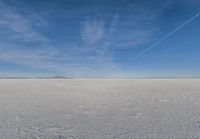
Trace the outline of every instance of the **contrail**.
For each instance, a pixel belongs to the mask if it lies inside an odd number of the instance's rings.
[[[118,69],[119,70],[125,66],[126,65],[134,61],[143,55],[147,52],[151,50],[152,49],[157,46],[171,36],[181,29],[186,25],[194,20],[198,17],[200,16],[200,12],[198,13],[192,17],[176,28],[174,29],[170,32],[164,36],[159,40],[154,43],[150,46],[145,49],[139,53],[133,58],[129,60],[125,63],[119,66]]]

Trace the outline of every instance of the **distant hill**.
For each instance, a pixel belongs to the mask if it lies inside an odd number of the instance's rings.
[[[49,79],[66,79],[66,77],[62,76],[55,76],[53,77],[49,77]]]

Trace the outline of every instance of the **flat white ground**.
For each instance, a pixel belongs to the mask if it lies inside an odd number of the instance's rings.
[[[0,80],[0,139],[198,139],[200,136],[200,80],[196,79],[149,79],[113,80],[109,79],[89,80],[82,79],[56,80],[9,80]]]

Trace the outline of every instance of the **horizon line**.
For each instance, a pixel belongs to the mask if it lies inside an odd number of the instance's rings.
[[[74,77],[58,76],[49,76],[45,77],[44,75],[44,77],[40,76],[31,77],[21,76],[9,76],[7,77],[0,77],[0,79],[200,79],[200,78],[198,75],[197,77],[191,76],[183,77],[185,76],[163,76],[157,77],[153,76],[149,77],[148,76],[144,77]]]

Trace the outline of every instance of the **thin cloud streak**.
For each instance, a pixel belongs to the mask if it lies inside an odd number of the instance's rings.
[[[68,44],[61,43],[62,48],[55,46],[59,43],[52,44],[52,40],[46,36],[42,35],[37,29],[43,27],[42,25],[48,23],[48,22],[39,15],[34,12],[30,14],[28,13],[24,15],[19,12],[17,8],[8,5],[0,1],[0,12],[3,16],[0,19],[0,28],[4,29],[5,33],[9,35],[9,37],[2,35],[0,39],[0,60],[25,66],[32,69],[45,70],[47,71],[58,72],[65,74],[72,74],[76,76],[80,71],[84,76],[84,72],[93,73],[97,72],[102,73],[111,71],[117,65],[113,60],[111,55],[107,51],[107,42],[103,43],[101,42],[114,30],[113,25],[116,19],[114,18],[110,28],[106,28],[104,25],[104,19],[98,20],[90,20],[93,22],[85,22],[84,30],[83,30],[85,37],[82,37],[87,45],[93,45],[93,48],[85,47],[80,47],[74,42],[72,47]],[[34,44],[33,48],[27,46],[30,42]]]
[[[133,58],[129,60],[125,63],[119,66],[121,67],[118,67],[118,70],[120,70],[125,66],[132,62],[133,62],[142,56],[147,52],[154,48],[167,39],[181,29],[186,25],[194,20],[198,17],[200,16],[200,12],[196,14],[191,18],[189,19],[179,26],[173,30],[169,33],[167,34],[159,40],[153,44],[149,47],[148,47],[142,51]]]
[[[0,61],[12,66],[13,71],[21,66],[33,70],[41,70],[70,75],[70,74],[83,76],[92,74],[95,76],[116,73],[122,73],[116,69],[121,66],[126,66],[122,62],[126,58],[131,56],[129,51],[135,50],[141,47],[143,47],[155,41],[157,31],[162,32],[163,26],[162,22],[167,23],[169,19],[165,17],[175,4],[177,3],[172,0],[166,1],[158,1],[158,3],[133,1],[120,1],[117,3],[114,1],[107,2],[103,0],[97,4],[96,2],[88,8],[88,4],[76,3],[68,4],[68,2],[59,2],[51,1],[38,3],[33,0],[31,4],[28,2],[21,2],[22,4],[18,3],[18,0],[9,2],[0,0],[0,14],[3,14],[0,18],[0,27],[1,31],[0,36]],[[155,43],[152,47],[159,44],[171,35],[171,33],[166,36]],[[138,56],[139,57],[153,48],[149,48]],[[1,69],[5,69],[7,68],[2,66]],[[132,62],[132,58],[128,63]],[[163,21],[159,22],[161,18]]]
[[[89,44],[89,46],[94,44],[101,40],[104,35],[105,31],[105,26],[103,21],[96,21],[90,22],[86,21],[84,25],[83,29],[81,33],[82,39],[88,46]]]
[[[7,33],[8,31],[10,35],[11,34],[9,37],[1,37],[0,39],[13,40],[20,42],[37,42],[41,43],[41,42],[45,43],[49,41],[47,37],[38,32],[35,27],[40,27],[40,24],[42,24],[42,22],[45,22],[45,19],[36,14],[29,14],[30,17],[27,17],[27,15],[23,15],[18,12],[18,10],[0,1],[0,15],[1,13],[0,22],[0,29]]]

